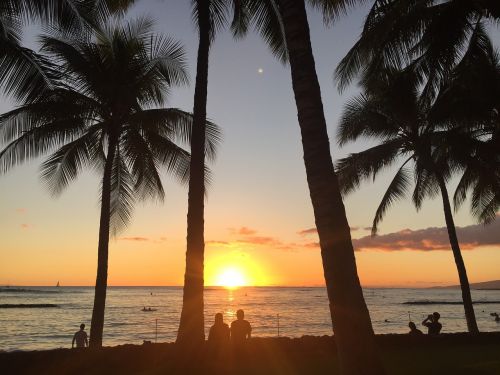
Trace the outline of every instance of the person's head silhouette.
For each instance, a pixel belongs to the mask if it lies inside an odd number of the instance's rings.
[[[409,322],[409,323],[408,325],[411,330],[415,330],[417,329],[415,323],[413,322]]]
[[[80,330],[82,330],[82,332],[85,328],[85,324],[81,324],[80,326]]]
[[[440,318],[440,314],[438,312],[434,312],[432,315],[434,323],[435,322],[437,322]]]
[[[215,324],[218,325],[223,324],[223,314],[221,313],[216,313],[215,316]]]
[[[242,309],[238,309],[240,310],[237,310],[236,315],[238,320],[243,320],[244,318],[244,311]]]

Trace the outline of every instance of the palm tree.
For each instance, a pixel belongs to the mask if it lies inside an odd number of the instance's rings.
[[[348,222],[331,156],[326,124],[318,79],[316,73],[304,0],[280,0],[266,2],[275,5],[280,23],[270,30],[280,30],[284,36],[284,44],[291,69],[291,75],[301,133],[307,179],[319,237],[325,278],[334,332],[339,355],[341,372],[347,374],[383,374],[384,370],[377,353],[372,325],[358,276]],[[343,13],[350,1],[312,0],[311,3],[322,10],[327,21]],[[256,23],[261,24],[258,16]]]
[[[152,33],[153,23],[147,19],[140,19],[122,26],[110,26],[96,33],[95,40],[44,36],[42,50],[64,74],[45,95],[0,117],[0,136],[6,147],[0,154],[0,171],[4,172],[27,159],[55,151],[42,165],[41,174],[54,194],[59,194],[86,166],[95,169],[102,174],[101,187],[101,205],[98,248],[98,264],[91,327],[90,347],[100,347],[102,343],[107,280],[109,233],[114,235],[129,222],[134,200],[149,198],[162,200],[164,194],[158,169],[161,165],[182,181],[188,180],[190,158],[188,153],[177,145],[176,141],[190,142],[192,119],[190,114],[174,108],[162,108],[171,86],[187,83],[183,48],[172,39]],[[219,138],[217,127],[210,122],[206,127],[208,148],[213,151]]]
[[[453,198],[455,209],[460,207],[470,192],[471,202],[471,212],[479,221],[486,224],[494,220],[500,207],[500,92],[500,56],[494,48],[488,35],[482,23],[478,23],[473,34],[471,46],[442,88],[430,113],[433,122],[460,127],[461,131],[449,140],[450,146],[447,151],[452,153],[454,160],[459,162],[458,166],[464,171],[457,187]]]
[[[427,1],[405,0],[375,0],[366,19],[360,38],[343,59],[336,69],[335,75],[341,91],[360,74],[367,77],[372,73],[376,75],[382,68],[412,68],[424,85],[422,96],[431,103],[439,91],[440,86],[461,59],[463,53],[474,40],[471,36],[478,22],[488,20],[494,23],[500,20],[500,4],[494,0],[431,0]]]
[[[204,174],[204,164],[205,156],[212,157],[204,145],[205,141],[205,134],[208,76],[209,54],[211,44],[219,31],[227,25],[232,10],[231,29],[234,37],[242,37],[247,31],[254,17],[258,17],[262,21],[258,27],[275,53],[283,58],[284,49],[279,34],[269,32],[277,23],[277,14],[269,11],[274,7],[268,2],[251,3],[246,0],[193,0],[193,16],[198,26],[199,40],[193,114],[193,134],[191,146],[192,157],[190,170],[187,225],[187,237],[186,266],[184,282],[183,303],[177,340],[181,344],[198,345],[204,341],[204,303],[203,299],[204,279],[204,201],[205,197]]]
[[[38,20],[61,31],[78,35],[89,34],[90,29],[101,23],[112,13],[116,14],[124,11],[135,0],[1,0],[0,5],[0,86],[8,95],[12,95],[17,99],[23,101],[35,100],[38,95],[43,95],[44,91],[52,87],[51,81],[56,78],[56,72],[46,58],[21,45],[22,31],[26,23],[31,20]]]
[[[408,192],[413,177],[415,184],[412,200],[418,211],[424,199],[440,193],[442,198],[446,226],[460,281],[466,319],[469,332],[477,334],[478,330],[473,307],[468,279],[457,236],[446,184],[454,172],[453,163],[449,161],[448,142],[451,131],[447,129],[439,129],[429,120],[430,106],[420,96],[419,86],[420,80],[413,72],[401,72],[386,70],[379,73],[379,79],[366,81],[364,92],[350,101],[344,111],[338,132],[338,141],[341,146],[362,137],[370,138],[381,143],[364,151],[352,154],[340,160],[337,165],[342,191],[346,194],[357,188],[362,181],[370,178],[374,179],[381,170],[399,162],[398,170],[388,187],[376,211],[371,233],[375,235],[379,224],[389,207],[396,201],[405,197]],[[413,164],[413,170],[409,167]]]

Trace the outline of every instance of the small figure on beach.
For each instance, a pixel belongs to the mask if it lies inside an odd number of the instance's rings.
[[[224,314],[220,313],[215,314],[215,319],[214,323],[210,329],[208,339],[209,343],[217,346],[221,345],[225,345],[229,343],[230,335],[230,330],[228,324],[223,322],[223,315]]]
[[[230,328],[231,336],[231,340],[233,344],[241,344],[251,337],[251,331],[252,331],[250,323],[244,319],[244,310],[240,309],[236,311],[237,319],[231,323],[231,330]]]
[[[496,313],[491,313],[491,316],[493,316],[495,321],[496,322],[498,322],[496,323],[500,322],[500,318],[499,314],[495,312]]]
[[[88,347],[88,336],[86,332],[84,331],[85,327],[85,323],[80,325],[80,330],[75,333],[73,337],[72,343],[72,347],[73,349],[76,341],[76,348],[83,348]]]
[[[415,323],[410,321],[408,325],[410,329],[409,335],[416,336],[423,335],[423,332],[416,327]]]
[[[426,326],[428,329],[428,334],[431,335],[438,335],[442,329],[442,325],[443,324],[439,323],[440,315],[437,311],[432,314],[427,316],[427,317],[422,323],[422,325]]]

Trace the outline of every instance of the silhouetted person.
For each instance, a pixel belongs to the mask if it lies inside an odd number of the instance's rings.
[[[244,319],[244,311],[240,309],[236,312],[237,320],[231,323],[231,342],[236,345],[242,344],[251,337],[251,326],[248,321]]]
[[[87,334],[84,330],[85,328],[85,324],[81,324],[80,326],[80,330],[75,333],[73,337],[72,344],[72,348],[74,348],[74,345],[76,341],[76,347],[79,348],[83,348],[88,347],[88,338]]]
[[[438,321],[440,318],[440,314],[437,312],[432,313],[434,314],[428,315],[428,316],[422,323],[422,325],[426,326],[428,329],[428,334],[431,335],[438,335],[440,332],[442,328],[442,324]]]
[[[495,321],[496,322],[500,322],[500,317],[498,313],[492,313],[491,316],[493,316]]]
[[[414,322],[409,322],[408,327],[409,325],[410,330],[409,334],[413,336],[418,336],[423,335],[423,332],[417,328]]]
[[[226,323],[223,322],[223,317],[222,313],[216,313],[215,318],[214,325],[210,329],[208,338],[208,342],[214,345],[225,345],[229,343],[230,336],[230,332],[229,327]]]

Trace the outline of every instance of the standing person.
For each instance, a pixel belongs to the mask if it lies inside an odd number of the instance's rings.
[[[440,314],[437,312],[432,313],[434,314],[428,315],[428,316],[422,323],[422,325],[426,326],[428,329],[428,334],[431,335],[438,335],[440,332],[442,328],[442,324],[438,321],[440,318]]]
[[[248,339],[250,339],[251,335],[251,326],[248,321],[244,319],[244,312],[242,309],[238,309],[236,314],[237,316],[237,320],[231,323],[231,340],[233,344],[238,345],[242,344]]]
[[[88,336],[86,332],[84,331],[85,327],[85,323],[80,325],[80,330],[75,333],[73,337],[72,344],[72,348],[74,348],[75,340],[76,342],[76,347],[79,348],[83,348],[88,347]]]

